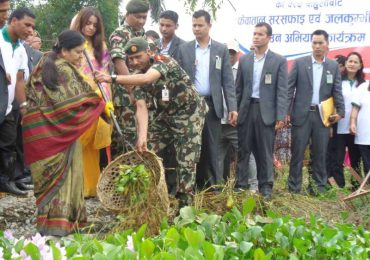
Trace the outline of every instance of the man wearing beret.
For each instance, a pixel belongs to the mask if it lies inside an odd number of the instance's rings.
[[[111,35],[109,40],[110,44],[110,53],[114,66],[115,73],[118,75],[125,75],[129,74],[129,70],[124,49],[129,40],[134,37],[145,37],[145,32],[143,28],[145,24],[149,7],[149,3],[144,0],[130,0],[126,6],[126,14],[124,24],[116,29]],[[116,84],[112,84],[113,94],[113,100],[118,121],[123,131],[124,136],[120,137],[117,132],[113,131],[112,152],[113,156],[116,156],[130,149],[130,147],[125,147],[122,141],[122,137],[128,144],[134,145],[136,137],[135,114],[135,103],[132,91]]]
[[[125,51],[129,61],[133,68],[140,71],[140,74],[130,75],[118,75],[114,80],[111,76],[100,73],[97,73],[96,77],[99,82],[110,82],[115,81],[120,84],[125,85],[144,86],[142,87],[137,87],[134,92],[137,110],[136,115],[138,132],[138,136],[136,146],[139,152],[149,149],[159,153],[169,146],[173,144],[176,150],[176,156],[177,166],[176,171],[178,175],[178,184],[176,196],[179,200],[180,206],[188,205],[191,202],[195,180],[195,167],[199,159],[201,144],[201,134],[203,127],[205,115],[208,109],[204,99],[199,95],[186,72],[180,67],[174,59],[168,56],[160,55],[153,55],[148,48],[148,44],[142,37],[135,37],[128,42],[126,46]],[[150,124],[150,128],[148,133],[148,111],[146,101],[148,92],[153,99],[153,104],[155,104],[154,119]]]

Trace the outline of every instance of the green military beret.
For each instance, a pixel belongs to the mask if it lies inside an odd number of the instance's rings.
[[[126,11],[129,13],[135,13],[148,12],[149,8],[149,3],[145,0],[131,0],[126,6]]]
[[[124,50],[127,55],[130,55],[135,54],[142,51],[146,51],[148,48],[148,42],[142,37],[135,37],[131,39],[130,39],[126,45]]]

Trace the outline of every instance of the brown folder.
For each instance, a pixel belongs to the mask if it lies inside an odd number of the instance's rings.
[[[319,103],[319,110],[322,121],[325,127],[329,127],[331,124],[329,120],[330,116],[334,114],[335,112],[334,100],[333,97],[331,97]]]

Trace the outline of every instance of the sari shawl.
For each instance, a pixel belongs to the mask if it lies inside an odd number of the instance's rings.
[[[62,58],[55,61],[59,77],[59,85],[57,90],[50,90],[44,86],[41,76],[42,65],[46,57],[45,55],[32,74],[26,86],[26,93],[28,100],[29,108],[23,119],[23,136],[26,162],[30,164],[31,172],[34,183],[34,192],[38,209],[37,225],[40,232],[51,235],[67,235],[82,221],[86,221],[86,216],[82,193],[83,188],[82,173],[82,163],[79,155],[81,148],[78,139],[97,119],[104,109],[105,103],[92,89],[75,67]]]
[[[100,149],[106,148],[106,150],[108,161],[110,161],[110,151],[111,137],[113,126],[100,117],[81,137],[80,140],[83,148],[84,176],[84,197],[92,197],[96,196],[96,187],[100,174]],[[86,43],[86,52],[94,68],[95,69],[109,74],[109,67],[110,57],[105,44],[101,63],[100,64],[94,55],[94,50],[92,46]],[[82,72],[85,76],[95,91],[98,87],[94,80],[94,76],[88,64],[86,59],[83,59],[81,69]],[[111,98],[111,91],[110,84],[106,83],[102,83],[103,90],[107,97]]]

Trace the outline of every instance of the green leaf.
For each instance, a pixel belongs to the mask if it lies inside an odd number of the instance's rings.
[[[254,252],[254,260],[263,260],[267,257],[266,256],[264,252],[261,248],[257,248]]]
[[[124,255],[128,254],[133,251],[128,250],[130,249],[124,248],[121,246],[115,246],[117,247],[113,247],[110,251],[108,251],[106,255],[108,259],[120,259],[119,256],[121,255],[122,251]]]
[[[205,256],[205,259],[208,260],[214,260],[215,258],[216,249],[215,248],[213,244],[207,241],[206,240],[203,244],[203,248]]]
[[[243,211],[242,211],[244,216],[246,216],[250,213],[252,212],[256,205],[256,200],[255,202],[254,198],[250,197],[243,203]]]
[[[209,215],[207,215],[203,220],[201,223],[204,224],[210,224],[208,225],[213,226],[220,221],[220,216],[213,214]]]
[[[154,243],[151,241],[147,239],[141,243],[140,248],[140,254],[141,256],[145,256],[148,259],[150,259],[154,251],[155,247]]]
[[[195,214],[195,210],[191,207],[187,206],[188,207],[184,207],[180,209],[180,215],[184,220],[188,220],[193,222],[194,221],[196,216]]]
[[[20,253],[24,246],[24,239],[23,241],[22,239],[18,241],[14,247],[14,248],[17,253]]]
[[[180,239],[180,235],[176,229],[172,227],[166,234],[165,239],[165,246],[168,247],[176,247]]]
[[[133,237],[133,242],[135,250],[139,250],[140,246],[141,243],[145,233],[147,226],[147,224],[143,224],[139,229],[136,234],[135,234],[131,237]]]
[[[239,232],[232,232],[231,235],[234,239],[235,237],[236,242],[241,243],[239,242],[243,241],[243,234]]]
[[[53,260],[62,260],[62,255],[59,249],[59,247],[58,249],[52,241],[50,245],[50,246],[52,250]]]
[[[153,259],[154,260],[175,260],[177,259],[176,256],[167,252],[161,252],[156,255],[155,256]]]
[[[303,255],[307,252],[308,248],[307,249],[306,243],[305,241],[300,239],[294,238],[293,240],[293,244],[294,246],[298,251],[301,255]]]
[[[203,260],[204,258],[200,253],[200,251],[199,250],[192,247],[190,247],[185,250],[185,257],[184,259],[188,260],[192,260],[192,259],[196,260],[200,259],[198,260]]]
[[[77,243],[74,243],[70,244],[70,245],[66,247],[66,257],[69,258],[73,256],[77,251],[79,248],[78,244]]]
[[[23,249],[26,254],[31,257],[32,260],[41,260],[41,255],[39,249],[36,245],[32,243],[28,243]]]
[[[253,243],[244,241],[243,240],[240,244],[239,248],[243,253],[244,254],[248,253],[251,249],[253,247]]]
[[[94,255],[92,259],[95,260],[109,260],[105,255],[101,253],[98,253]],[[54,258],[53,260],[55,260]]]
[[[184,230],[184,234],[185,238],[190,246],[194,248],[198,248],[201,247],[204,241],[205,237],[203,232],[199,230],[195,231],[189,228],[187,228]]]

